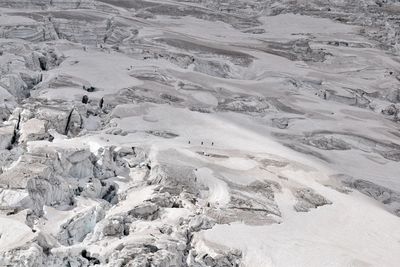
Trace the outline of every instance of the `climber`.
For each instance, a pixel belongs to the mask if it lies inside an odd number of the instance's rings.
[[[84,95],[82,99],[82,103],[87,104],[89,100],[89,99],[87,95]]]
[[[94,92],[95,91],[95,87],[91,86],[89,87],[87,87],[86,90],[88,92]]]

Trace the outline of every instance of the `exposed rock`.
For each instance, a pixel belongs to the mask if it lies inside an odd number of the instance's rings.
[[[397,106],[393,104],[390,105],[386,107],[381,111],[384,115],[392,117],[394,121],[398,121],[399,119],[400,108]]]
[[[189,266],[224,266],[235,267],[240,265],[242,254],[241,252],[237,250],[221,251],[215,252],[213,256],[207,253],[199,253],[194,250],[190,250],[187,262]]]
[[[352,177],[345,175],[339,175],[335,177],[337,177],[344,185],[348,187],[356,190],[384,204],[387,209],[395,215],[400,216],[400,193],[388,188],[379,185],[366,180],[360,179],[355,179]]]
[[[274,118],[273,120],[272,118],[272,123],[274,127],[276,127],[280,129],[284,129],[288,128],[289,124],[289,120],[286,118]]]
[[[158,206],[151,203],[146,203],[135,207],[128,212],[128,215],[135,217],[133,218],[148,220],[154,220],[158,215],[159,208]]]
[[[327,150],[347,150],[351,149],[351,146],[343,140],[334,137],[318,136],[314,136],[316,137],[307,138],[303,141],[304,143],[320,149]]]
[[[163,266],[233,266],[269,264],[283,266],[296,262],[299,266],[310,265],[310,260],[303,255],[311,255],[317,240],[324,240],[324,258],[314,254],[311,265],[323,265],[327,258],[335,265],[395,266],[399,261],[396,220],[380,206],[368,201],[359,201],[360,194],[350,194],[352,188],[382,203],[389,212],[400,216],[400,197],[397,192],[396,165],[400,160],[398,124],[399,108],[399,5],[394,1],[325,1],[197,0],[174,1],[144,0],[129,1],[109,0],[0,0],[0,226],[0,266]],[[319,207],[335,220],[317,229],[323,218],[310,211]],[[338,225],[349,218],[356,226],[368,221],[360,231]],[[360,250],[357,242],[344,242],[337,236],[366,241],[367,250]],[[340,182],[325,178],[331,170],[341,170]],[[290,189],[296,202],[292,211],[280,209],[293,204]],[[297,222],[301,216],[307,219],[307,226]],[[313,238],[308,238],[309,229],[316,229]],[[350,174],[362,174],[363,179],[351,178]],[[292,252],[292,239],[300,240]],[[279,229],[284,229],[290,238],[280,235]],[[340,246],[342,257],[335,257]],[[334,208],[322,207],[334,203]],[[334,236],[328,229],[336,229]]]
[[[230,99],[222,99],[218,104],[217,110],[224,111],[230,111],[244,113],[254,113],[252,114],[264,113],[269,109],[269,105],[266,99],[251,97],[236,97],[238,98]]]
[[[295,191],[294,195],[297,199],[298,201],[294,207],[294,209],[298,212],[309,212],[311,208],[312,209],[317,208],[321,206],[332,204],[332,202],[328,200],[327,199],[310,188],[306,188],[302,189],[299,189]]]
[[[192,219],[190,221],[188,225],[190,230],[193,232],[197,232],[201,230],[205,230],[210,229],[215,225],[215,222],[211,220],[207,217],[203,215],[204,216],[196,216]]]

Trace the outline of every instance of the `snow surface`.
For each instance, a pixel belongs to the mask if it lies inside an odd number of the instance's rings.
[[[100,266],[119,266],[160,261],[158,266],[220,266],[225,259],[232,266],[262,267],[373,266],[400,266],[400,181],[399,102],[400,58],[362,32],[370,27],[343,23],[328,18],[288,13],[269,17],[267,10],[252,10],[256,16],[247,15],[247,9],[232,6],[237,15],[215,9],[209,1],[191,2],[171,1],[84,1],[86,6],[74,11],[61,0],[51,7],[38,11],[35,5],[13,10],[12,3],[0,0],[0,6],[9,6],[0,17],[2,48],[0,80],[1,110],[5,117],[0,129],[1,154],[0,197],[0,264],[16,265],[16,258],[23,258],[22,266],[90,266],[83,249],[100,262]],[[48,59],[49,69],[43,70],[36,53]],[[311,199],[298,197],[301,190],[308,190]],[[392,105],[397,109],[397,116],[386,110]],[[38,254],[31,254],[28,249],[40,246]],[[308,208],[299,213],[297,205],[304,205]],[[41,40],[52,33],[58,38]],[[31,87],[28,82],[44,79]],[[59,57],[60,63],[53,62],[51,57]],[[37,258],[39,262],[30,263],[30,257]],[[217,263],[212,265],[207,256]],[[46,20],[43,14],[53,16]]]

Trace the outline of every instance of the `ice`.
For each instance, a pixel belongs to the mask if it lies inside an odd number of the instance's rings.
[[[400,183],[398,178],[400,169],[399,114],[400,109],[399,4],[394,1],[330,1],[204,0],[200,1],[38,0],[0,0],[0,266],[11,266],[244,266],[248,267],[325,266],[400,266]]]

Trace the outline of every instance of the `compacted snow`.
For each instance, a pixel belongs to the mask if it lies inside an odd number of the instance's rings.
[[[56,0],[0,0],[0,266],[244,266],[248,267],[375,266],[400,266],[400,109],[399,4],[394,1],[260,1]]]

